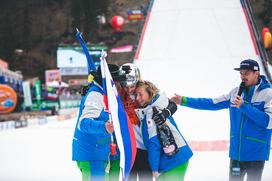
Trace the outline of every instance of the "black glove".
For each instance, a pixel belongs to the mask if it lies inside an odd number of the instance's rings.
[[[170,100],[169,99],[169,103],[167,107],[165,108],[170,111],[171,115],[167,116],[169,117],[173,115],[177,110],[177,106],[176,103]]]
[[[153,119],[155,123],[155,124],[160,126],[165,123],[166,119],[171,115],[171,112],[167,109],[162,109],[164,110],[153,113]]]
[[[82,95],[80,96],[85,96],[89,89],[89,85],[83,85],[85,86],[81,86],[79,93]]]

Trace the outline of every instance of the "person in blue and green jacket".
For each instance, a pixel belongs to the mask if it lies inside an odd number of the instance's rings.
[[[141,80],[137,82],[135,91],[136,95],[136,101],[139,107],[135,111],[140,121],[140,127],[141,133],[143,140],[144,146],[146,147],[148,155],[148,161],[152,171],[153,175],[157,181],[162,181],[166,180],[173,181],[183,181],[188,167],[189,161],[193,154],[190,148],[177,126],[175,121],[172,116],[166,118],[160,121],[156,121],[155,117],[159,114],[159,109],[162,113],[169,104],[169,99],[164,93],[160,93],[158,88],[152,83],[148,81],[143,81]],[[176,144],[169,144],[169,147],[164,147],[161,141],[163,136],[159,131],[158,126],[163,126],[164,123],[169,129],[167,131],[168,134],[164,134],[164,138],[168,138],[172,137]],[[175,154],[171,154],[169,157],[169,150],[175,147]],[[154,109],[157,109],[156,113]],[[169,134],[171,131],[171,135]]]
[[[243,180],[247,173],[247,180],[261,181],[265,160],[269,160],[272,123],[272,90],[269,83],[264,75],[260,75],[260,68],[258,63],[254,60],[250,59],[246,59],[241,62],[239,68],[235,68],[235,70],[239,71],[242,82],[240,86],[233,89],[228,93],[217,98],[193,98],[182,96],[176,94],[171,100],[181,105],[196,109],[207,110],[219,110],[228,108],[230,113],[230,142],[229,155],[230,159],[229,176],[229,180]]]
[[[111,134],[114,130],[113,123],[109,122],[109,117],[108,112],[105,111],[105,105],[103,100],[103,96],[102,79],[100,66],[95,75],[93,80],[83,94],[80,106],[79,113],[77,121],[75,128],[72,146],[72,160],[77,162],[77,165],[81,172],[83,181],[105,180],[106,171],[105,173],[107,164],[110,159],[110,150]],[[112,76],[114,80],[119,77],[119,66],[113,64],[109,64],[108,66]]]

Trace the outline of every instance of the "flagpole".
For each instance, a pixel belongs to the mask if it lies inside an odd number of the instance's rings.
[[[116,137],[113,140],[113,135],[111,135],[111,146],[113,143],[116,148],[114,142],[116,139],[120,152],[120,166],[119,181],[125,181],[128,179],[129,173],[135,158],[136,152],[136,145],[134,133],[129,121],[123,106],[110,72],[105,58],[106,56],[106,52],[102,51],[100,59],[101,61],[101,70],[103,87],[103,91],[105,107],[109,116],[109,122],[114,123],[114,133]]]
[[[115,145],[114,140],[113,133],[111,133],[111,137],[110,150],[112,156],[115,156],[116,154],[116,143]],[[109,117],[109,122],[112,123],[113,123],[112,118],[110,111],[108,111]]]
[[[122,181],[126,181],[125,180],[123,169],[124,168],[120,167],[121,176],[123,177],[121,177]],[[120,181],[120,177],[119,175],[119,179]],[[119,172],[119,174],[120,174],[120,173]]]
[[[115,145],[114,140],[113,133],[111,133],[111,137],[110,150],[112,156],[115,156],[116,154],[116,143]],[[104,61],[106,62],[105,58],[107,55],[107,53],[102,50],[100,59],[102,60],[100,61]],[[112,123],[113,123],[112,116],[112,115],[108,107],[107,108],[106,112],[107,110],[109,117],[109,122]],[[104,72],[106,72],[105,69]]]

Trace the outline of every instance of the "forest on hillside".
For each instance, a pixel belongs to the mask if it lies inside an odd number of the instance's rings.
[[[7,61],[11,70],[18,70],[22,71],[25,78],[39,76],[42,80],[44,76],[44,70],[49,69],[56,68],[56,50],[59,44],[64,43],[72,44],[76,43],[75,32],[76,26],[83,34],[83,38],[92,43],[103,43],[110,47],[120,44],[129,43],[135,45],[143,24],[143,22],[131,22],[126,24],[124,30],[118,33],[114,32],[112,28],[108,22],[111,17],[117,14],[125,16],[128,9],[142,9],[146,8],[149,1],[145,0],[54,0],[0,0],[0,5],[1,9],[0,14],[0,58]],[[263,27],[267,26],[271,28],[272,0],[250,0],[260,32]],[[107,22],[103,27],[99,26],[97,17],[101,15],[105,15]],[[133,53],[122,57],[116,57],[128,61],[132,61]],[[268,51],[269,56],[272,58],[271,51]]]
[[[40,75],[44,74],[44,69],[54,68],[56,65],[55,59],[56,55],[56,49],[59,43],[73,43],[75,40],[75,27],[77,27],[84,32],[83,36],[88,38],[92,32],[93,42],[98,41],[95,39],[96,27],[96,16],[103,13],[107,13],[107,4],[108,0],[25,0],[1,0],[0,23],[0,57],[8,62],[11,69],[16,70],[20,70],[25,74],[31,76]],[[30,72],[26,70],[32,70]]]

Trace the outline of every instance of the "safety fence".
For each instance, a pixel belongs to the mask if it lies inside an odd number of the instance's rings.
[[[59,115],[51,116],[40,116],[25,118],[23,118],[19,120],[12,120],[1,122],[0,123],[0,131],[12,130],[13,129],[23,128],[27,127],[32,126],[44,125],[50,123],[50,122],[63,121],[75,118],[77,117],[77,110],[75,109],[71,109],[73,110],[61,110]]]

